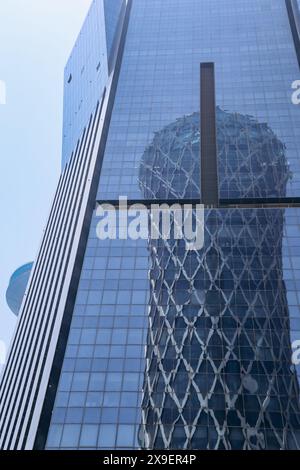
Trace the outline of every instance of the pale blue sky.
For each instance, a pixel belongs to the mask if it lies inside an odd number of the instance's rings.
[[[6,82],[6,105],[0,105],[0,206],[1,220],[0,243],[0,339],[8,345],[15,327],[15,319],[6,305],[5,294],[10,275],[22,264],[35,259],[60,172],[62,127],[63,85],[63,73],[64,67],[92,0],[0,0],[0,79]]]

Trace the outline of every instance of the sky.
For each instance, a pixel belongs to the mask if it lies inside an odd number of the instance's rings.
[[[0,235],[0,367],[3,356],[3,346],[8,347],[17,321],[6,304],[5,294],[11,274],[23,264],[35,260],[60,173],[62,131],[63,93],[63,76],[64,68],[92,0],[0,0],[1,27],[0,32],[0,212],[1,216]]]

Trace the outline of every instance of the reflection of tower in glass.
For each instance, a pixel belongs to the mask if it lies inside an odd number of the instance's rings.
[[[151,259],[150,279],[151,285],[147,354],[140,434],[141,446],[146,448],[229,449],[300,449],[299,390],[296,374],[291,363],[291,349],[289,333],[289,314],[282,269],[282,244],[284,220],[284,211],[280,209],[232,209],[207,209],[205,217],[205,242],[202,250],[186,252],[184,240],[151,240],[149,248]],[[288,174],[283,145],[268,127],[247,116],[227,113],[217,108],[219,186],[221,197],[272,197],[284,196]],[[168,199],[197,198],[200,193],[200,150],[199,113],[175,121],[156,134],[152,143],[145,151],[140,165],[140,186],[146,198]]]

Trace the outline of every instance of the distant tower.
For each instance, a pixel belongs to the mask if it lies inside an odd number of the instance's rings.
[[[26,289],[30,276],[33,264],[32,262],[24,265],[17,269],[10,278],[9,285],[6,292],[6,297],[7,303],[12,312],[16,315],[18,315],[21,307],[22,302]]]

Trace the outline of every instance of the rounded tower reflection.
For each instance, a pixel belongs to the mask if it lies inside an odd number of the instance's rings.
[[[229,208],[205,210],[205,246],[199,251],[186,251],[185,240],[149,240],[150,261],[150,280],[149,324],[140,436],[142,448],[229,449],[300,449],[299,388],[296,374],[291,362],[291,350],[288,306],[282,268],[282,244],[284,224],[284,209]],[[289,176],[284,146],[267,125],[259,123],[249,116],[228,113],[217,108],[219,193],[222,198],[284,197]],[[140,187],[146,199],[195,199],[200,197],[200,153],[199,112],[178,120],[158,132],[142,157],[140,168]]]

